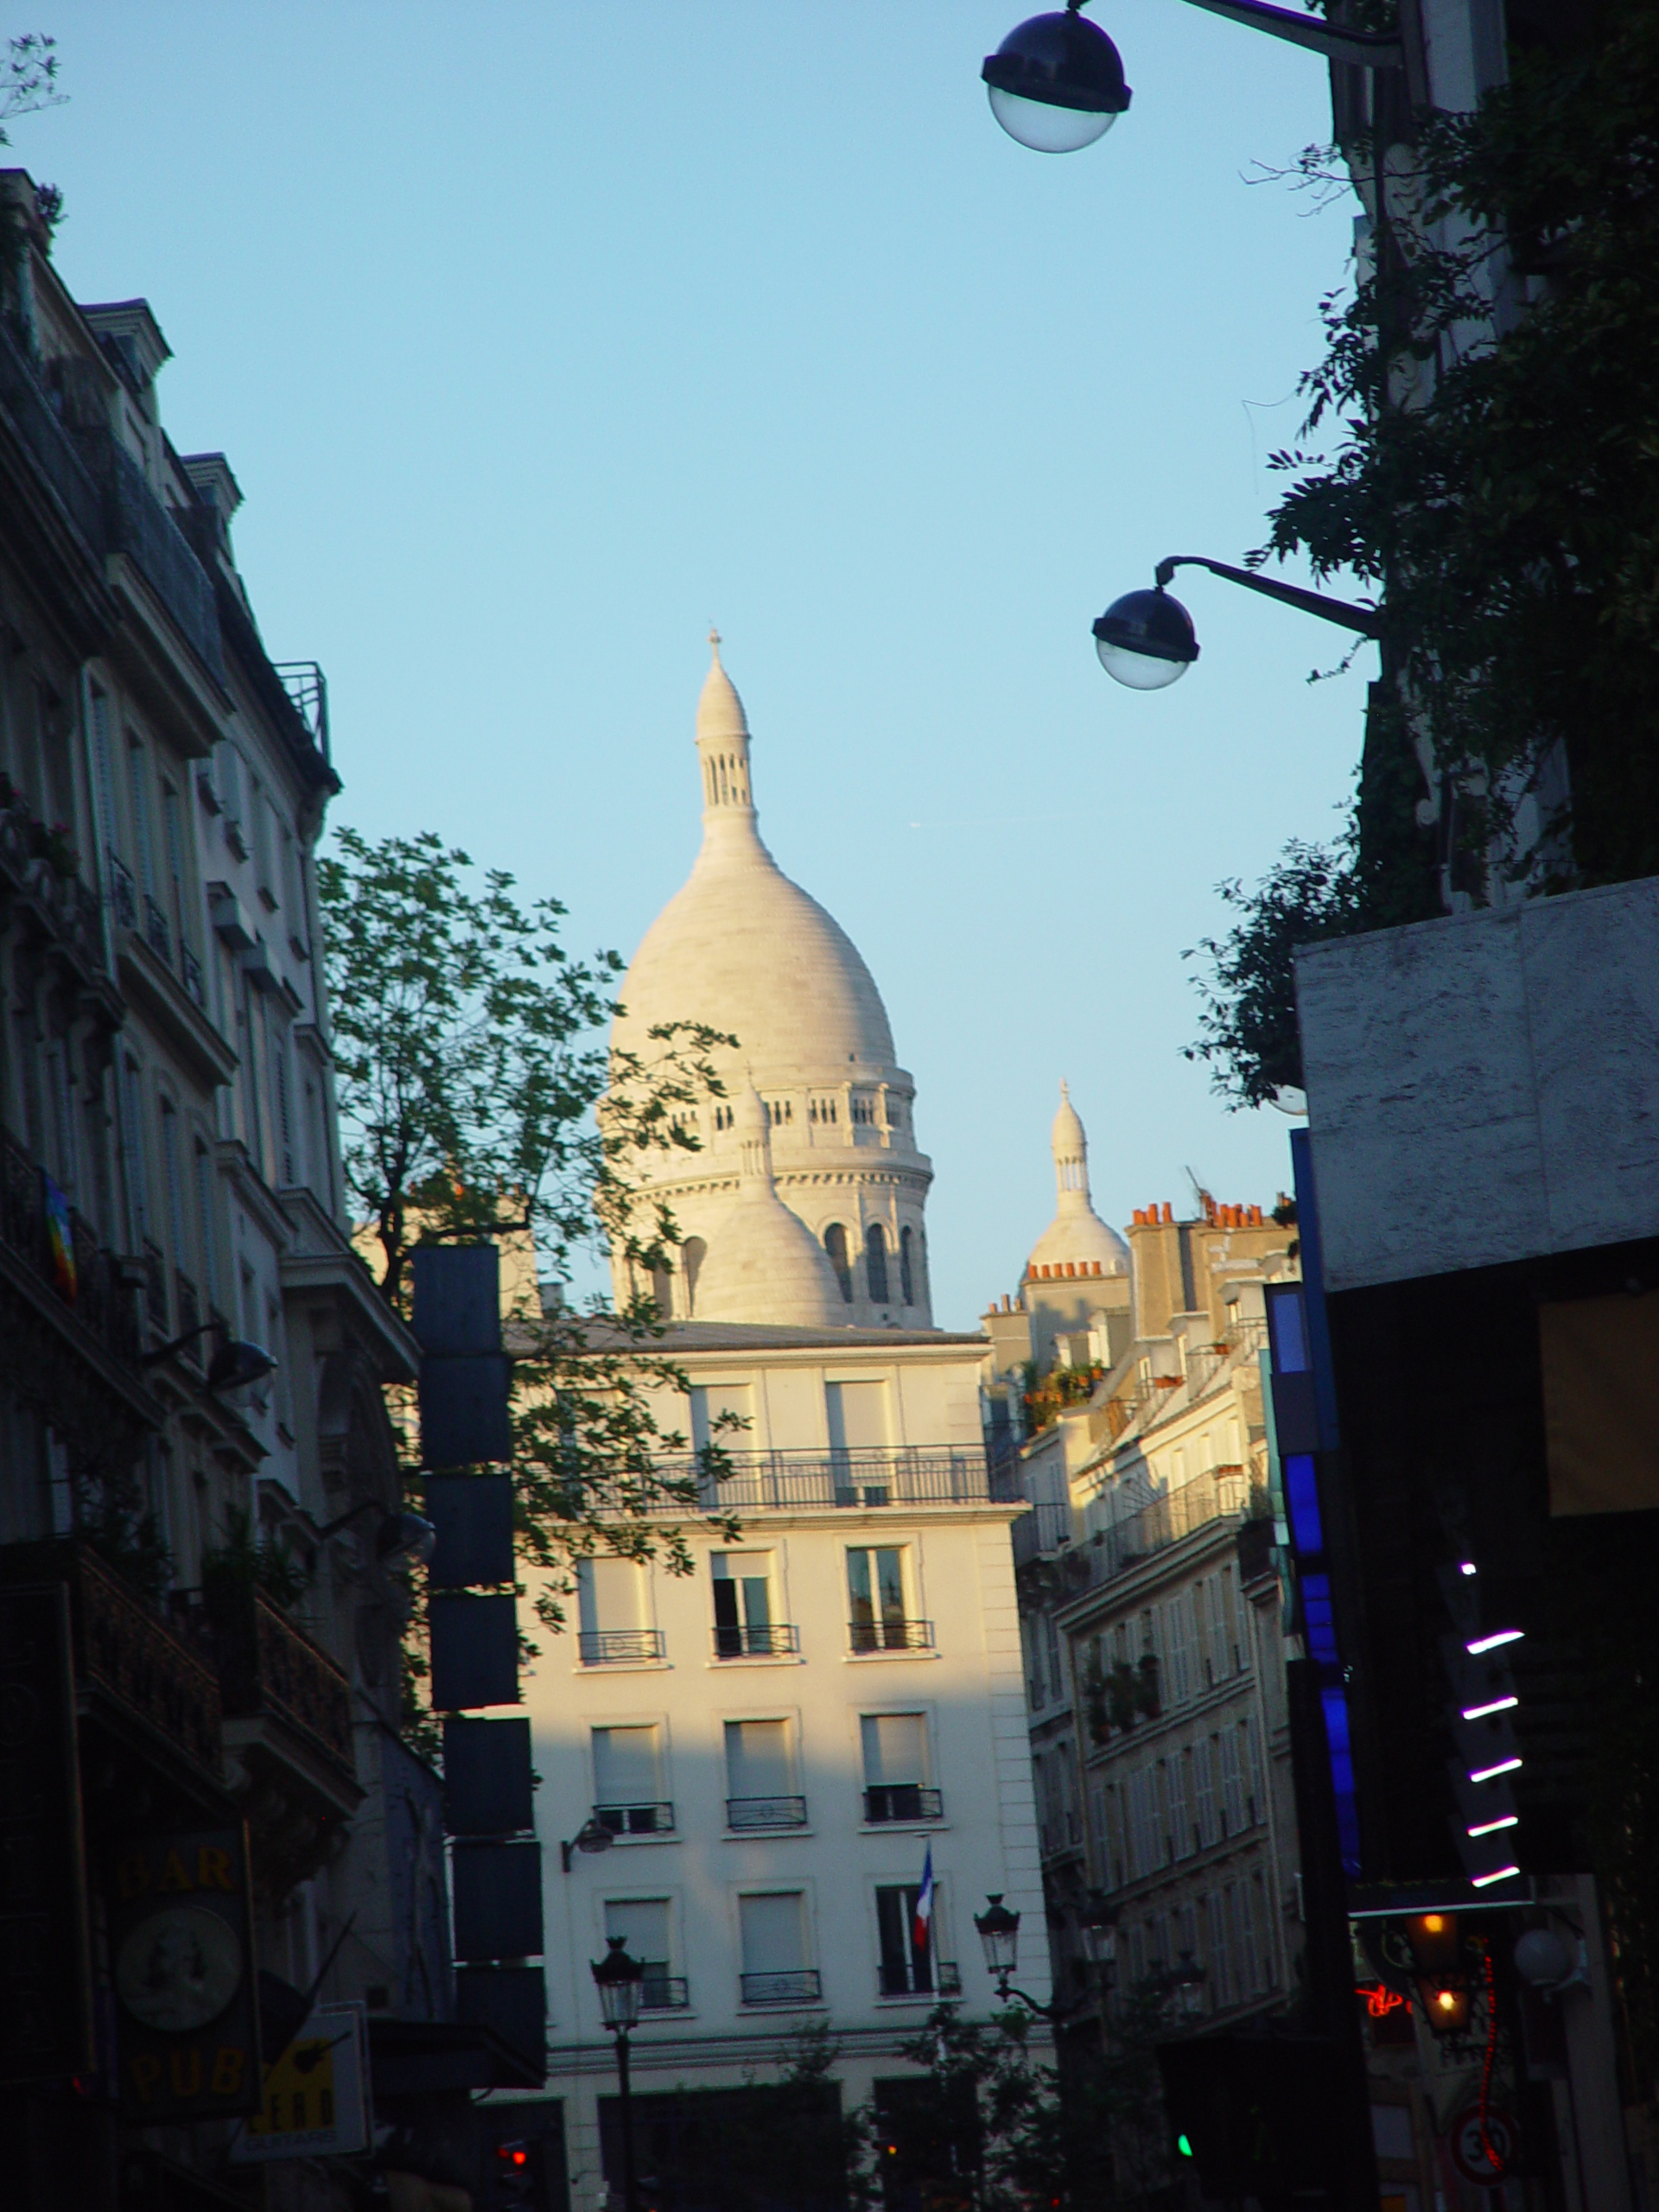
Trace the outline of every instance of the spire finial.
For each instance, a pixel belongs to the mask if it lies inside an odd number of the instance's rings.
[[[1060,1084],[1061,1096],[1063,1102],[1069,1103],[1069,1085],[1067,1081],[1063,1078]]]
[[[713,660],[717,666],[720,663],[720,646],[722,639],[716,626],[711,620],[708,635],[708,639],[713,650]]]

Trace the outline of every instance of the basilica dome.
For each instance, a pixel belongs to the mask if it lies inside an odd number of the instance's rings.
[[[747,1068],[764,1084],[766,1073],[810,1064],[824,1071],[885,1069],[895,1057],[889,1023],[873,977],[850,939],[823,906],[784,874],[762,841],[749,791],[747,728],[741,700],[719,658],[718,642],[698,706],[696,728],[704,778],[705,838],[690,877],[649,929],[629,969],[613,1042],[646,1056],[649,1030],[663,1023],[695,1019],[738,1039],[738,1048],[714,1056],[730,1084]]]
[[[913,1135],[914,1083],[896,1060],[891,1028],[873,976],[849,936],[820,904],[784,874],[761,839],[750,785],[751,737],[743,706],[711,635],[713,655],[696,709],[696,734],[702,798],[702,842],[689,878],[645,933],[620,989],[612,1048],[649,1069],[669,1049],[652,1029],[696,1022],[736,1039],[709,1053],[720,1087],[680,1119],[698,1150],[646,1155],[634,1171],[671,1207],[683,1242],[676,1269],[652,1286],[669,1318],[812,1325],[931,1327],[923,1209],[932,1172]],[[769,1133],[768,1191],[761,1194],[741,1176],[739,1107],[752,1089]],[[618,1295],[632,1289],[618,1262]]]

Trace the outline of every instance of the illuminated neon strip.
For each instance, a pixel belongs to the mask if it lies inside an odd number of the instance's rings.
[[[1519,1875],[1521,1871],[1518,1866],[1513,1865],[1483,1877],[1476,1877],[1471,1878],[1471,1887],[1482,1888]]]
[[[1463,1709],[1461,1717],[1466,1721],[1471,1721],[1516,1707],[1519,1702],[1517,1695],[1510,1694],[1473,1707]]]
[[[1489,1768],[1471,1772],[1467,1779],[1472,1783],[1478,1783],[1519,1769],[1522,1764],[1522,1758],[1516,1756],[1497,1764]]]
[[[1465,1648],[1471,1656],[1480,1656],[1490,1650],[1523,1638],[1524,1632],[1517,1629],[1497,1632],[1490,1636],[1468,1642]]]
[[[1489,1821],[1468,1827],[1465,1832],[1472,1840],[1518,1824],[1518,1815],[1507,1815]]]

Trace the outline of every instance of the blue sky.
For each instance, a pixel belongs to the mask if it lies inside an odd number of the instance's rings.
[[[1318,299],[1343,276],[1354,212],[1260,180],[1329,130],[1325,74],[1314,57],[1170,0],[1097,0],[1135,91],[1132,110],[1096,148],[1064,158],[1025,152],[993,124],[977,67],[1018,17],[1018,0],[478,0],[444,6],[412,0],[59,0],[40,23],[57,35],[68,106],[15,124],[8,158],[66,190],[58,264],[83,300],[147,296],[175,351],[161,391],[181,450],[225,449],[246,495],[236,544],[273,656],[321,660],[328,673],[344,819],[372,834],[430,827],[569,906],[571,944],[632,950],[696,852],[698,797],[690,726],[712,617],[750,714],[761,827],[782,866],[838,916],[881,986],[938,1175],[929,1217],[938,1318],[959,1327],[1007,1288],[1053,1209],[1047,1133],[1063,1075],[1089,1127],[1096,1201],[1109,1219],[1188,1192],[1188,1165],[1224,1199],[1267,1199],[1289,1179],[1284,1117],[1228,1114],[1180,1052],[1197,1020],[1182,950],[1223,922],[1217,881],[1259,874],[1287,836],[1329,834],[1357,760],[1370,649],[1337,681],[1304,680],[1342,654],[1339,633],[1209,578],[1182,582],[1204,657],[1172,692],[1134,696],[1099,671],[1088,624],[1171,550],[1235,559],[1262,537],[1272,449],[1295,437],[1297,375],[1319,353]]]

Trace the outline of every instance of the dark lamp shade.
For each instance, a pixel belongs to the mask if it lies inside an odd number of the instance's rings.
[[[612,1936],[606,1958],[592,1963],[591,1970],[599,1991],[605,2024],[608,2029],[627,2031],[638,2022],[641,2003],[645,1964],[626,1954],[625,1937]]]
[[[1098,657],[1109,674],[1132,689],[1160,689],[1179,678],[1200,654],[1193,626],[1185,607],[1160,587],[1131,592],[1117,599],[1092,626]]]
[[[1054,153],[1078,150],[1103,136],[1130,103],[1119,53],[1104,33],[1074,12],[1067,11],[1037,16],[1020,24],[983,63],[982,72],[995,120],[1017,142],[1034,150]]]
[[[988,1969],[994,1974],[1011,1974],[1016,1967],[1018,1935],[1020,1915],[1008,1910],[1002,1904],[1001,1892],[988,1895],[987,1912],[975,1916],[975,1925],[982,1942]]]

